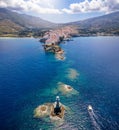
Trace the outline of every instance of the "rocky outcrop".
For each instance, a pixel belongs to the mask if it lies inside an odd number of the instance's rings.
[[[53,120],[62,120],[64,118],[64,114],[66,109],[64,105],[62,103],[61,106],[61,112],[57,114],[54,112],[54,106],[55,108],[54,103],[46,103],[42,105],[39,105],[34,111],[34,118],[41,118],[48,117]]]

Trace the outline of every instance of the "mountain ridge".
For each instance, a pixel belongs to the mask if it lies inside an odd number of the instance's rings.
[[[20,14],[16,12],[14,12],[4,8],[0,8],[0,36],[14,35],[21,36],[31,36],[35,35],[40,36],[42,31],[45,29],[46,30],[52,29],[63,26],[76,26],[79,32],[79,35],[94,35],[98,33],[103,33],[104,36],[106,34],[119,35],[119,11],[109,14],[97,17],[91,18],[85,19],[87,20],[82,20],[74,22],[71,22],[63,24],[58,24],[54,23],[44,20],[39,17],[32,16],[24,14]]]
[[[71,25],[78,26],[76,27],[81,30],[79,31],[82,33],[89,33],[87,32],[92,33],[97,33],[95,32],[103,33],[101,32],[106,33],[115,34],[119,34],[119,11],[115,12],[105,15],[97,17],[91,18],[87,18],[89,19],[73,22],[71,22],[64,25]]]
[[[39,17],[32,16],[24,14],[20,14],[16,12],[14,12],[4,8],[0,8],[0,34],[3,35],[1,34],[17,33],[22,30],[30,29],[35,28],[40,29],[45,28],[49,28],[56,27],[57,25],[57,24],[44,20]]]
[[[0,21],[3,17],[3,19],[11,19],[9,20],[13,19],[11,20],[16,23],[17,25],[17,23],[22,26],[25,27],[23,26],[28,27],[38,27],[42,26],[45,27],[49,27],[50,25],[48,24],[54,25],[54,23],[44,20],[39,17],[28,15],[24,14],[20,14],[16,12],[14,12],[4,8],[0,8]],[[35,21],[38,20],[40,21]],[[31,21],[28,21],[29,20]]]

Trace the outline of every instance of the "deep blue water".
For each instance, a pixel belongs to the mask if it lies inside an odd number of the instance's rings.
[[[119,130],[119,37],[78,37],[80,38],[75,38],[71,41],[61,45],[65,51],[65,55],[66,59],[63,61],[57,60],[53,54],[45,53],[40,42],[38,42],[38,39],[26,38],[1,38],[0,41],[0,130],[45,130],[60,129],[71,130],[69,129],[91,130],[96,129],[97,124],[101,130]],[[61,126],[55,126],[52,122],[41,119],[37,119],[33,118],[33,111],[37,106],[46,102],[54,102],[57,94],[53,92],[53,89],[57,87],[57,82],[61,82],[72,85],[79,93],[78,95],[70,96],[63,95],[59,93],[60,99],[61,97],[61,102],[70,108],[72,112],[70,114],[66,114],[64,124]],[[75,69],[79,75],[78,79],[72,80],[67,77],[67,73],[69,69]],[[87,105],[92,105],[96,117],[96,124],[89,114],[87,110]]]

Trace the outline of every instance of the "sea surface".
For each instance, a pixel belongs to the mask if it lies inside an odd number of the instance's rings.
[[[60,60],[52,54],[44,52],[42,45],[39,41],[39,39],[29,38],[0,38],[0,130],[119,130],[119,37],[80,37],[76,38],[73,38],[73,40],[60,45],[65,52],[65,60]],[[60,101],[70,109],[70,112],[66,113],[62,124],[59,124],[48,119],[44,119],[42,118],[38,119],[34,118],[34,109],[43,103],[54,102],[57,95],[61,96],[60,97]],[[59,82],[61,82],[72,86],[79,94],[70,95],[59,93],[61,92],[56,91]],[[87,109],[88,105],[92,105],[93,110],[91,114]]]

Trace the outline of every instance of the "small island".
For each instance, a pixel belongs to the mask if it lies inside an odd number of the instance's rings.
[[[58,82],[58,86],[57,90],[58,94],[59,92],[64,95],[68,96],[77,95],[79,92],[76,90],[71,86],[67,84],[61,83],[63,82]]]
[[[61,95],[66,97],[70,97],[74,95],[78,95],[79,93],[76,89],[72,88],[74,87],[70,85],[62,82],[58,82],[57,85],[57,87],[52,90],[52,94],[57,94],[55,95],[60,94],[61,94]]]
[[[58,97],[57,95],[56,100],[54,103],[48,103],[38,106],[34,111],[34,118],[39,118],[48,117],[52,120],[63,120],[66,108],[65,107],[60,101],[59,95]]]
[[[37,107],[34,111],[34,117],[36,118],[45,117],[49,115],[50,111],[49,107],[50,108],[51,107],[51,103],[47,103],[42,105],[41,105]]]

